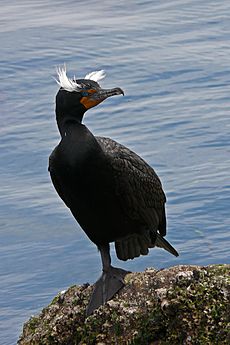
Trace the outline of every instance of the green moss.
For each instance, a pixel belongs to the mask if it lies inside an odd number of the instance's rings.
[[[32,317],[28,322],[27,324],[26,324],[28,328],[32,333],[32,334],[35,333],[36,330],[38,325],[40,322],[40,321],[39,317]]]
[[[138,334],[136,335],[135,336],[131,342],[131,345],[137,345],[141,344],[145,345],[149,344],[165,337],[166,320],[165,319],[161,309],[158,305],[157,307],[152,310],[146,318],[145,317],[144,319],[142,314],[139,315],[138,320]]]
[[[155,308],[151,314],[139,324],[139,331],[138,335],[132,342],[133,345],[142,344],[148,344],[151,342],[157,342],[160,344],[195,344],[228,344],[229,336],[228,303],[223,291],[226,285],[226,274],[229,278],[229,268],[223,265],[219,265],[211,268],[210,272],[202,271],[195,273],[196,278],[192,283],[188,279],[182,278],[178,283],[168,290],[167,297],[169,303],[165,309],[159,307]],[[220,279],[220,275],[224,276]]]
[[[123,332],[122,331],[122,325],[116,312],[113,312],[111,316],[111,322],[113,326],[113,330],[115,337],[119,337],[121,336]]]
[[[49,306],[56,304],[59,300],[60,298],[60,294],[58,294],[58,295],[54,297],[52,301],[50,302]]]
[[[65,294],[59,295],[42,312],[39,316],[32,319],[25,325],[23,333],[24,339],[18,344],[23,345],[49,345],[53,344],[66,345],[86,344],[91,345],[99,343],[108,344],[128,344],[137,345],[141,344],[176,345],[184,344],[199,345],[226,345],[230,343],[229,332],[229,317],[230,313],[229,306],[229,265],[212,265],[208,267],[188,266],[179,266],[160,271],[151,270],[141,273],[129,274],[129,282],[126,286],[111,302],[100,308],[91,316],[85,320],[85,308],[88,302],[92,287],[85,286],[79,287],[71,287]]]

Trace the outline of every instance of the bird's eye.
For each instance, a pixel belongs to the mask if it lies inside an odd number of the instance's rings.
[[[89,96],[87,95],[90,94],[86,91],[82,91],[81,93],[83,97]]]

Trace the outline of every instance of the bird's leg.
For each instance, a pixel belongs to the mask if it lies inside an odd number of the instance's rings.
[[[98,248],[100,252],[102,263],[102,268],[103,272],[105,272],[109,270],[111,266],[111,262],[110,249],[109,243],[107,244],[98,246]]]
[[[125,285],[124,280],[125,275],[129,272],[122,269],[111,266],[111,261],[109,244],[98,247],[101,255],[102,263],[102,268],[103,272],[101,278],[103,282],[103,303],[105,303],[113,297],[116,292],[117,292]]]
[[[87,317],[96,309],[100,306],[105,303],[109,300],[125,285],[124,280],[125,275],[129,272],[119,268],[111,267],[111,261],[109,244],[105,244],[107,245],[102,245],[98,246],[101,255],[102,263],[102,271],[103,271],[102,275],[99,279],[95,284],[93,292],[88,306],[86,312]]]

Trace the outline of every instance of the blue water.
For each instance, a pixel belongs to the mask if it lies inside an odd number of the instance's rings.
[[[59,139],[54,113],[54,98],[58,88],[54,80],[56,66],[66,62],[70,76],[82,77],[91,70],[106,69],[107,77],[101,84],[106,87],[120,87],[125,90],[126,97],[114,97],[88,112],[85,117],[85,123],[97,135],[108,136],[126,145],[138,153],[154,167],[161,178],[167,195],[168,233],[167,237],[180,253],[180,257],[176,259],[161,249],[152,250],[149,255],[126,263],[118,262],[113,253],[114,264],[137,272],[151,266],[159,268],[179,264],[229,263],[230,148],[229,144],[230,136],[230,1],[211,0],[119,1],[54,1],[44,0],[36,1],[14,1],[1,3],[0,38],[1,53],[0,64],[0,97],[1,105],[0,146],[0,292],[0,343],[10,345],[15,344],[25,320],[40,310],[60,291],[75,283],[95,282],[100,273],[100,260],[97,250],[80,229],[54,190],[47,171],[48,156]]]

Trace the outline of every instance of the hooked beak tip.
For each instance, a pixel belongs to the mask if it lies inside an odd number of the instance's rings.
[[[120,95],[121,93],[124,97],[124,92],[121,88],[117,87],[112,89],[106,90],[101,90],[99,94],[102,97],[106,98],[116,95]]]
[[[117,88],[114,90],[118,91],[116,93],[117,95],[122,94],[124,97],[124,92],[121,88]]]

